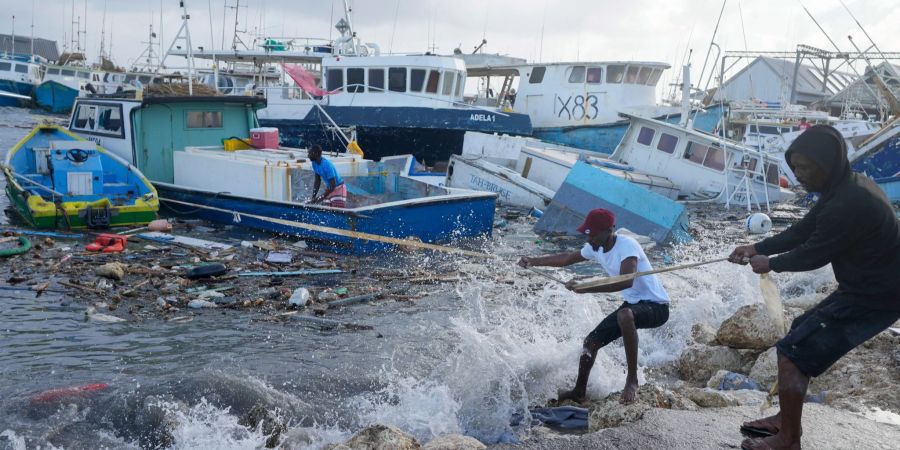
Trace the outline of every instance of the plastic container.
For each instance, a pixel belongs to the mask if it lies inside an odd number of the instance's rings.
[[[243,140],[235,138],[231,138],[229,139],[223,139],[223,146],[225,151],[231,151],[252,149],[252,147]]]
[[[271,149],[279,149],[279,133],[278,128],[264,127],[262,128],[254,128],[250,129],[251,145],[258,149],[262,149],[266,148]]]

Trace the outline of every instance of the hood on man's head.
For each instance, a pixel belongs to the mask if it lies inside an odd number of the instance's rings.
[[[830,125],[816,125],[806,130],[792,142],[785,154],[785,158],[789,166],[794,169],[790,156],[795,153],[802,154],[814,162],[828,174],[828,191],[850,173],[850,165],[848,160],[846,143],[840,132]]]

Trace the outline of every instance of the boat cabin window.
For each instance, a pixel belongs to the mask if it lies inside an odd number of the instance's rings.
[[[624,77],[625,71],[625,66],[621,65],[607,65],[607,70],[606,83],[622,83]]]
[[[661,133],[659,141],[657,145],[657,149],[670,154],[673,154],[678,141],[678,137],[665,133]]]
[[[759,132],[762,134],[767,134],[774,135],[779,134],[779,130],[777,127],[773,126],[759,126]]]
[[[448,71],[444,73],[444,77],[442,85],[442,90],[441,94],[448,96],[452,94],[454,83],[455,85],[455,78],[456,74],[452,71]]]
[[[140,76],[139,79],[143,84],[149,84],[152,80],[153,79],[149,76]]]
[[[759,161],[757,158],[750,157],[749,155],[745,155],[739,160],[735,161],[734,167],[739,169],[743,168],[751,172],[755,171]]]
[[[693,141],[689,141],[684,154],[684,158],[701,165],[720,171],[724,170],[725,154],[723,149],[717,147],[704,145]]]
[[[92,75],[92,81],[96,82],[100,82],[100,75],[96,73],[95,73],[93,74]]]
[[[77,75],[79,78],[88,79],[90,78],[90,73],[88,72],[77,72]]]
[[[20,73],[28,73],[28,67],[27,65],[17,64],[15,67],[15,72]]]
[[[462,94],[463,95],[465,83],[466,79],[465,72],[463,72],[459,74],[459,75],[455,93],[454,96],[459,98]]]
[[[136,76],[134,75],[126,75],[124,81],[126,83],[130,83],[135,80]]]
[[[637,84],[646,85],[648,81],[653,70],[649,67],[642,67],[639,72],[637,80]]]
[[[187,128],[222,128],[222,111],[187,111]]]
[[[426,93],[438,93],[438,86],[439,82],[440,74],[437,70],[430,70],[426,85]]]
[[[585,66],[574,66],[571,70],[568,80],[569,83],[584,83],[585,77]]]
[[[7,62],[0,62],[0,71],[10,71],[11,67],[12,67],[11,63]]]
[[[378,92],[376,93],[384,92],[384,80],[385,76],[384,69],[369,69],[368,74],[369,78],[368,82],[369,88],[369,92]]]
[[[343,81],[343,69],[328,69],[326,75],[326,82],[327,84],[326,89],[329,91],[333,91],[342,89],[344,84]]]
[[[358,92],[365,92],[365,69],[359,68],[347,68],[347,92],[355,93]]]
[[[779,169],[777,164],[773,163],[766,163],[765,166],[766,178],[766,182],[770,184],[778,186],[779,184]]]
[[[389,68],[388,73],[388,87],[390,91],[397,92],[406,92],[407,70],[406,68],[398,68]]]
[[[626,83],[632,84],[636,83],[638,75],[639,70],[639,66],[628,66],[626,77]]]
[[[75,115],[73,127],[78,129],[89,130],[93,130],[96,119],[96,106],[90,105],[80,105]]]
[[[658,69],[654,69],[647,82],[647,85],[651,86],[655,86],[658,82],[663,72],[663,69],[657,68]]]
[[[61,69],[60,73],[64,76],[74,76],[75,74],[76,73],[72,70],[65,69]]]
[[[529,76],[529,84],[538,84],[542,82],[544,76],[546,71],[546,67],[542,66],[537,67],[533,67],[531,72]]]
[[[637,142],[646,146],[650,145],[653,139],[655,134],[655,130],[651,128],[646,127],[642,127],[639,133],[637,138]]]
[[[602,68],[596,67],[587,68],[586,83],[591,84],[600,84],[602,79]]]
[[[110,133],[120,134],[122,127],[122,120],[121,111],[119,106],[100,106],[98,108],[97,131],[109,132]]]
[[[58,75],[59,73],[59,69],[57,68],[48,68],[47,70],[47,74],[50,75]]]
[[[424,69],[410,69],[410,92],[421,92],[424,85],[425,77],[427,71]]]

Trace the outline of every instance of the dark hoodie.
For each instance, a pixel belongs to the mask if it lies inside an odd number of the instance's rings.
[[[838,131],[829,126],[816,125],[800,135],[791,145],[784,156],[790,165],[793,153],[803,154],[828,172],[828,185],[821,193],[821,198],[800,221],[781,233],[755,244],[756,252],[765,255],[781,254],[770,259],[770,268],[776,272],[809,271],[831,263],[838,285],[838,292],[852,297],[862,305],[875,309],[900,310],[900,225],[892,207],[882,190],[866,176],[851,172],[844,140]]]

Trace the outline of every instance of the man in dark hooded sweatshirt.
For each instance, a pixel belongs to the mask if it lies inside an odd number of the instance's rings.
[[[729,258],[732,262],[746,264],[748,259],[755,273],[811,271],[831,263],[838,285],[837,289],[816,306],[794,320],[787,335],[777,343],[780,411],[777,415],[743,424],[741,431],[752,438],[742,441],[742,449],[800,449],[802,407],[810,378],[819,376],[849,351],[878,334],[900,319],[900,224],[887,198],[877,185],[864,175],[851,172],[844,140],[838,131],[827,125],[817,125],[804,132],[792,143],[785,156],[793,172],[807,191],[819,193],[820,199],[801,220],[783,232],[755,244],[737,247]]]

